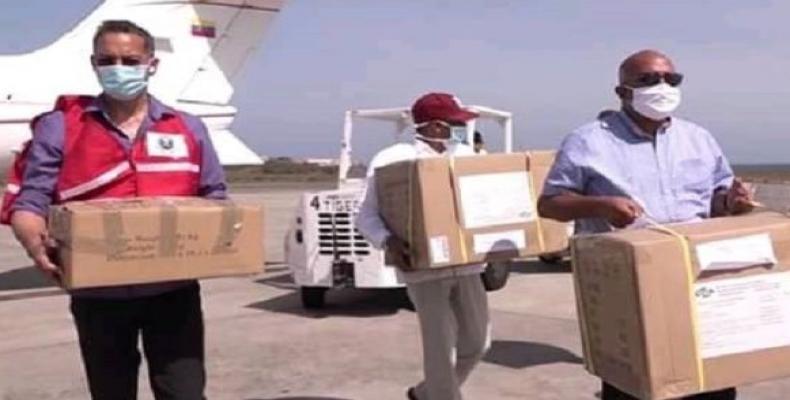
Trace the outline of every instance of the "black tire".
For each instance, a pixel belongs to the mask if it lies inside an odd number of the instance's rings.
[[[305,309],[322,309],[325,305],[325,296],[328,289],[324,287],[301,287],[300,292],[302,304]]]
[[[506,284],[508,280],[510,271],[510,262],[494,262],[486,265],[485,271],[481,274],[481,278],[486,291],[495,291],[503,288]]]

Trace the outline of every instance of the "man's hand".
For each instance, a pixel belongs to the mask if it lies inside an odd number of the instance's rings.
[[[60,267],[55,264],[50,257],[50,254],[54,254],[56,247],[53,240],[52,242],[45,234],[41,236],[41,240],[38,244],[34,245],[27,249],[28,254],[35,264],[38,269],[59,285],[62,283],[62,275]]]
[[[624,228],[630,225],[645,212],[643,208],[637,203],[631,199],[625,197],[609,196],[599,197],[599,206],[598,214],[609,222],[613,226],[617,228]]]
[[[751,186],[742,182],[739,178],[735,178],[732,185],[726,194],[726,211],[730,214],[736,215],[751,212],[754,208],[756,203],[754,202],[753,195],[753,190]]]
[[[25,211],[15,211],[12,217],[11,224],[15,235],[17,239],[27,251],[28,256],[32,259],[39,270],[59,285],[61,284],[61,270],[51,259],[49,255],[56,249],[55,243],[49,238],[46,227],[46,220],[42,217],[34,213]]]
[[[585,196],[570,192],[552,196],[541,196],[538,203],[539,215],[544,218],[549,218],[564,222],[587,218],[604,218],[613,226],[617,228],[624,228],[631,224],[644,213],[643,208],[635,201],[627,197],[617,196]]]
[[[410,255],[408,244],[403,241],[394,235],[391,235],[386,238],[385,246],[387,253],[393,258],[393,262],[398,266],[405,269],[411,268]]]

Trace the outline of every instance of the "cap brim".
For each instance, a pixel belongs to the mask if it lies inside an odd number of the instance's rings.
[[[457,123],[466,122],[479,116],[479,114],[469,111],[463,110],[459,110],[446,118],[447,122]]]

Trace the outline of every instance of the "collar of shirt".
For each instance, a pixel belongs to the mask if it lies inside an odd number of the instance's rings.
[[[617,113],[618,117],[622,120],[629,129],[628,129],[631,133],[640,138],[649,140],[653,141],[653,136],[646,132],[640,127],[637,124],[628,114],[623,111],[618,111]],[[666,133],[671,124],[671,118],[666,121],[662,123],[657,131],[657,134],[661,134]]]
[[[176,112],[166,106],[154,97],[148,94],[148,113],[147,118],[151,121],[158,121],[165,115],[174,115]],[[108,116],[106,103],[105,103],[100,95],[94,99],[93,102],[85,108],[85,112],[101,112],[104,117],[109,121],[112,121],[106,116]]]

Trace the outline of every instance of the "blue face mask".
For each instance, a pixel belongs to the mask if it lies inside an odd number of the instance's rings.
[[[99,81],[105,93],[112,98],[121,101],[129,101],[139,96],[147,88],[148,80],[148,73],[149,65],[127,66],[121,65],[99,66],[97,70]]]
[[[467,126],[449,126],[450,130],[450,136],[447,138],[435,138],[427,137],[419,133],[416,134],[416,136],[424,141],[430,142],[439,143],[447,147],[451,147],[456,146],[460,144],[466,143],[467,130]],[[425,125],[417,125],[419,126],[423,126]]]
[[[467,130],[466,126],[451,126],[451,133],[450,137],[448,141],[453,144],[458,144],[466,142]]]

